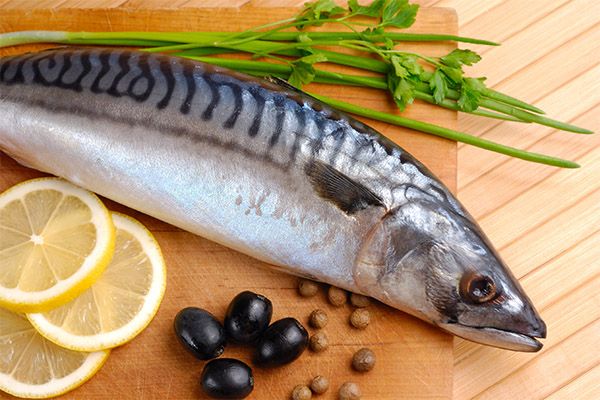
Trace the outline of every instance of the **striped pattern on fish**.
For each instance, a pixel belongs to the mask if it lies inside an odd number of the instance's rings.
[[[18,56],[5,61],[0,70],[0,81],[15,89],[2,97],[16,103],[23,102],[53,113],[81,116],[86,119],[155,130],[163,135],[177,136],[191,143],[217,147],[226,152],[240,153],[261,163],[267,163],[289,173],[291,168],[304,171],[309,160],[320,160],[329,164],[352,179],[356,179],[367,188],[371,185],[389,188],[387,192],[380,194],[382,202],[390,209],[404,202],[410,194],[435,196],[448,200],[446,189],[434,179],[422,173],[423,168],[406,153],[388,143],[363,124],[340,114],[299,93],[288,93],[278,86],[230,72],[219,74],[220,68],[154,54],[116,50],[81,51],[71,52],[49,51]],[[44,87],[39,96],[23,98],[19,85]],[[89,100],[82,104],[70,100],[70,91],[88,95]],[[117,108],[109,97],[92,95],[105,95],[121,99]],[[125,115],[121,107],[142,110]],[[205,124],[205,129],[197,129],[198,124]],[[53,89],[54,95],[48,96],[48,89]],[[388,182],[390,178],[397,178],[397,182]]]
[[[448,304],[448,300],[459,301],[460,291],[451,283],[442,294],[436,292],[440,277],[424,278],[423,259],[450,246],[471,269],[482,262],[505,270],[477,225],[449,191],[421,163],[368,126],[300,92],[222,68],[165,55],[126,50],[90,49],[58,49],[0,59],[0,148],[29,166],[64,177],[107,197],[275,265],[284,270],[368,294],[429,321],[441,325],[431,314],[444,314],[443,323],[457,324],[460,304]],[[464,269],[453,262],[443,267],[454,274]],[[507,277],[507,287],[515,284],[512,277]]]
[[[293,163],[303,143],[310,147],[310,156],[325,160],[342,170],[347,161],[360,161],[391,169],[408,162],[406,175],[394,183],[414,182],[418,172],[424,175],[422,189],[435,196],[448,196],[443,187],[426,172],[413,170],[414,159],[398,148],[394,148],[367,126],[322,106],[319,102],[299,93],[288,94],[280,87],[229,72],[215,77],[220,68],[207,65],[201,67],[184,59],[176,61],[163,55],[115,50],[82,51],[70,53],[51,51],[15,56],[4,61],[0,70],[0,81],[7,85],[35,85],[98,94],[107,94],[113,97],[128,97],[136,102],[153,104],[157,110],[177,109],[183,116],[195,112],[191,117],[209,121],[213,119],[225,130],[235,129],[240,113],[252,114],[251,122],[232,133],[246,132],[250,138],[258,137],[265,145],[262,152],[253,155],[275,163],[284,168]],[[66,112],[75,111],[93,118],[103,118],[134,124],[151,124],[147,117],[127,120],[122,117],[98,112],[82,105],[60,108],[53,98],[46,103],[38,102],[39,106]],[[186,124],[171,127],[169,134],[199,136],[197,129],[186,129]],[[287,154],[272,159],[273,148],[277,146],[280,138],[284,141],[279,147],[288,149]],[[224,147],[236,144],[213,136],[214,143]],[[336,163],[336,159],[342,154],[346,150],[348,158]],[[336,143],[326,147],[326,142]]]

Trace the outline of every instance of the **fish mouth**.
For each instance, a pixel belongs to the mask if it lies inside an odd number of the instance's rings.
[[[545,338],[545,330],[533,330],[527,333],[522,333],[490,327],[477,327],[455,323],[440,323],[439,326],[448,332],[467,340],[482,344],[509,350],[524,352],[538,352],[544,345],[535,338]]]

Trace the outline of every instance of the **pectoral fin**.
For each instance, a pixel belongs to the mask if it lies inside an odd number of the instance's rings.
[[[320,161],[310,161],[306,165],[304,170],[317,194],[324,199],[333,203],[343,211],[349,215],[351,215],[370,206],[383,206],[382,200],[368,188],[353,180],[331,166]]]

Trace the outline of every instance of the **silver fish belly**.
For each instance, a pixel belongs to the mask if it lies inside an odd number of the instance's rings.
[[[371,296],[468,339],[513,350],[536,351],[542,346],[534,337],[545,337],[545,327],[532,304],[474,221],[444,185],[413,157],[362,123],[297,91],[210,65],[164,55],[109,49],[81,50],[60,49],[0,59],[0,149],[26,165],[62,177],[95,192],[177,226],[272,264],[280,270],[322,281]]]

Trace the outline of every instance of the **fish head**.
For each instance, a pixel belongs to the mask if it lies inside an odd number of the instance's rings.
[[[536,338],[546,337],[546,326],[522,288],[474,220],[461,208],[457,210],[445,204],[422,200],[409,202],[388,212],[372,231],[363,247],[354,271],[354,282],[367,294],[427,321],[457,336],[483,344],[517,351],[536,352],[543,346]]]

